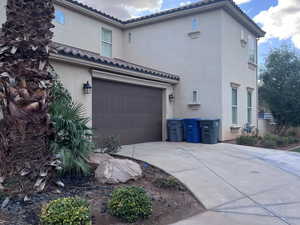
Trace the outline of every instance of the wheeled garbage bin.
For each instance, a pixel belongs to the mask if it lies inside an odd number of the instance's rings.
[[[183,123],[182,119],[171,119],[167,120],[167,127],[168,141],[173,142],[182,142],[184,140],[183,133]]]
[[[184,134],[184,138],[186,142],[195,143],[200,143],[201,141],[201,136],[200,123],[201,119],[195,118],[193,119],[185,119],[183,120]]]
[[[201,130],[201,137],[202,143],[209,144],[217,144],[219,140],[219,134],[220,124],[220,120],[218,119],[213,119],[211,120],[201,120],[200,128]]]

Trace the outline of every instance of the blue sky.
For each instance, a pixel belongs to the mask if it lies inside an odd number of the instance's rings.
[[[263,63],[265,58],[271,49],[284,45],[288,45],[296,48],[300,53],[300,0],[234,0],[244,12],[245,12],[267,32],[266,38],[260,41],[259,47],[260,63]],[[201,0],[79,0],[117,17],[124,19],[132,17],[136,17],[167,9],[174,8],[182,5],[183,4],[188,4],[196,2]]]

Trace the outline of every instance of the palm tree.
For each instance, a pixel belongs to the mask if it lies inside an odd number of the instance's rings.
[[[47,167],[52,156],[48,146],[48,138],[50,131],[50,119],[48,114],[49,92],[52,82],[52,77],[49,71],[49,56],[51,41],[53,34],[50,29],[54,27],[51,20],[54,18],[54,11],[53,0],[7,0],[7,20],[2,27],[2,33],[0,39],[0,112],[0,142],[0,177],[4,177],[21,176],[18,180],[18,187],[22,192],[28,190],[28,186],[26,182],[35,181],[41,174],[45,175],[47,172]],[[1,113],[3,118],[1,121]]]

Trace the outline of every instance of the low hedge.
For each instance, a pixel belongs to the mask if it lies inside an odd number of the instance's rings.
[[[245,135],[241,136],[236,139],[236,143],[240,145],[255,146],[258,142],[258,138],[255,136],[243,136]]]
[[[52,201],[43,207],[40,219],[41,221],[41,225],[92,225],[91,214],[90,209],[88,203],[84,200],[77,198],[63,198]]]
[[[299,138],[291,136],[281,136],[270,134],[268,134],[263,137],[249,136],[243,135],[239,137],[236,139],[236,143],[240,145],[255,146],[259,146],[263,147],[268,148],[285,147],[292,144],[298,143],[300,140]]]
[[[112,196],[108,204],[108,209],[111,215],[115,216],[127,222],[133,223],[134,222],[141,218],[144,219],[148,217],[152,214],[152,204],[151,200],[147,195],[144,189],[139,187],[135,187],[122,187],[117,189],[113,191]]]

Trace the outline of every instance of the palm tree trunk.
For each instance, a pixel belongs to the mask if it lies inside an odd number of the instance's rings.
[[[53,34],[50,29],[54,27],[51,22],[54,17],[54,11],[53,0],[7,0],[7,21],[2,27],[2,35],[0,39],[0,111],[2,107],[3,118],[0,122],[0,176],[8,177],[12,176],[28,174],[31,180],[34,180],[49,161],[52,155],[48,147],[48,138],[50,130],[50,121],[48,113],[49,91],[52,81],[52,77],[48,70],[49,68],[49,54],[51,41]],[[23,190],[27,187],[19,187]]]

